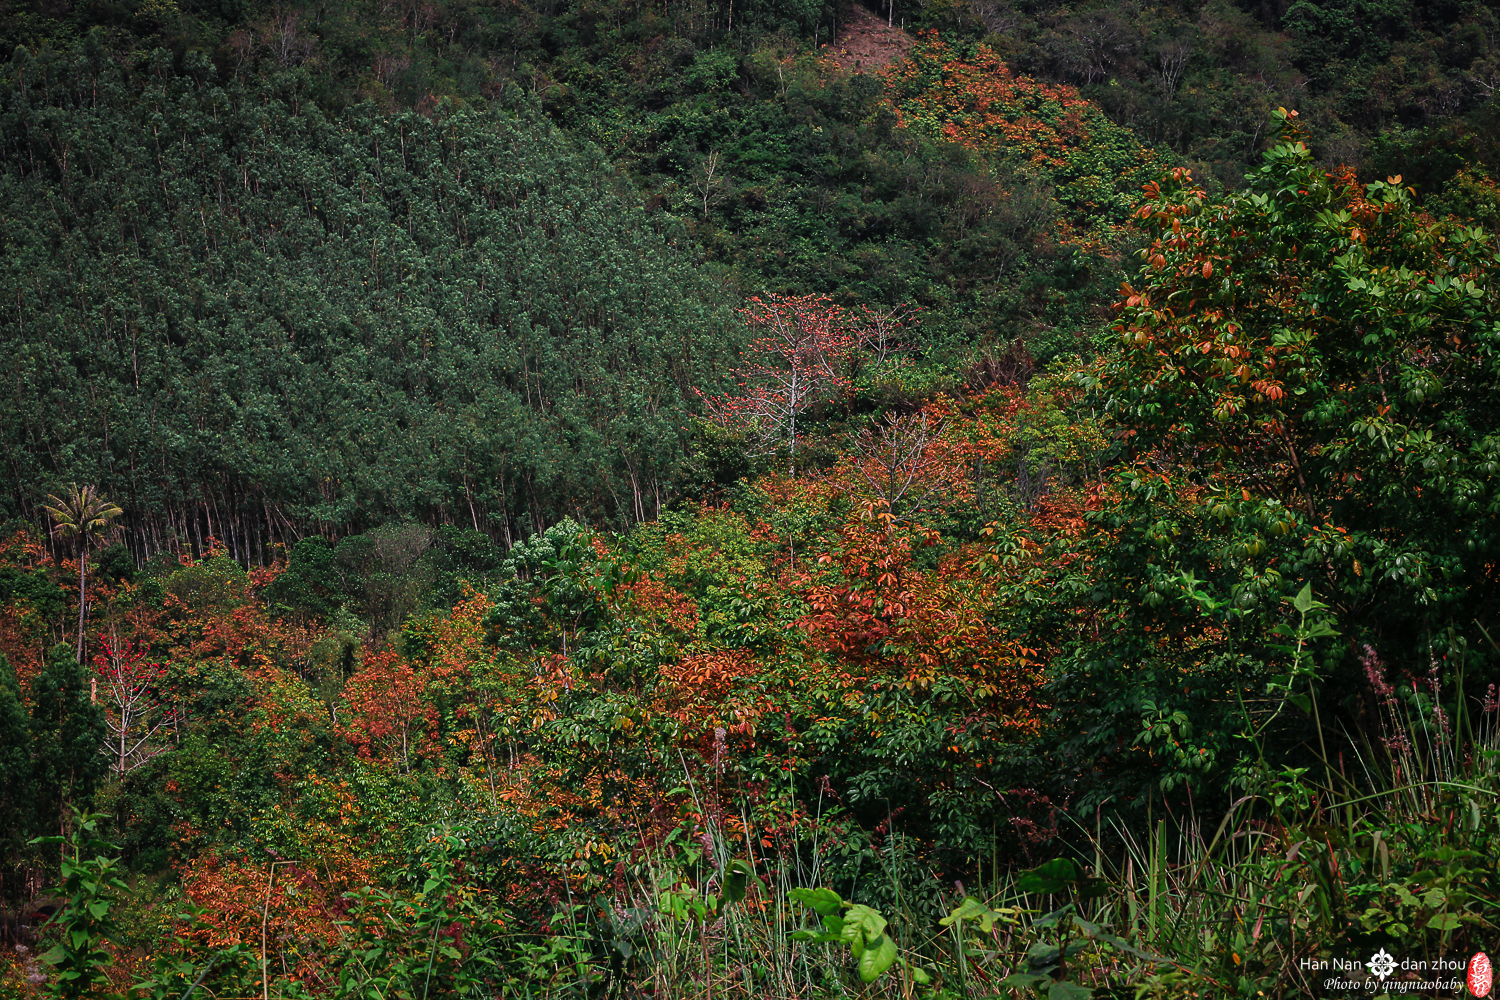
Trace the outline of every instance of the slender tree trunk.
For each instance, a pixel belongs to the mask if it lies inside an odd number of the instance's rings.
[[[796,422],[795,409],[793,409],[789,421],[790,432],[789,439],[789,477],[795,478],[796,428]]]
[[[77,658],[80,664],[83,663],[83,653],[85,618],[86,602],[86,569],[87,547],[86,539],[80,538],[79,568],[79,618],[77,642]]]

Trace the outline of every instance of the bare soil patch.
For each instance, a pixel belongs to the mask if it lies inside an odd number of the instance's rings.
[[[856,73],[875,73],[903,58],[914,40],[897,26],[891,25],[862,6],[850,4],[844,8],[843,20],[835,43],[821,45],[821,54],[843,72]]]

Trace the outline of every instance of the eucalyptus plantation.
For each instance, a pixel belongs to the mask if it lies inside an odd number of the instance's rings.
[[[179,75],[160,56],[149,74],[133,75],[86,45],[71,54],[18,55],[0,74],[0,341],[5,342],[0,428],[6,473],[0,510],[35,516],[37,499],[59,480],[88,481],[126,507],[126,538],[138,560],[178,539],[200,552],[216,538],[242,563],[265,560],[268,545],[315,529],[349,530],[400,517],[462,524],[508,542],[571,514],[623,525],[653,515],[670,495],[687,440],[689,386],[711,382],[730,346],[733,321],[671,216],[650,216],[593,149],[563,135],[516,96],[488,110],[441,104],[431,115],[379,113],[365,105],[331,118],[304,99],[305,78],[218,87],[208,65],[190,53]]]

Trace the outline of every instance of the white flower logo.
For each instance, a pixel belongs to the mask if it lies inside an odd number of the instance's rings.
[[[1397,963],[1395,959],[1382,948],[1370,959],[1369,968],[1370,972],[1382,981],[1388,978],[1395,968]]]

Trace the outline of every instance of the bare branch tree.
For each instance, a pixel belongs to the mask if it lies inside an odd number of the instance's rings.
[[[159,754],[171,748],[163,737],[177,722],[177,714],[164,697],[158,685],[165,675],[165,667],[145,659],[146,651],[127,642],[118,647],[106,642],[102,653],[93,659],[97,676],[102,682],[107,730],[103,750],[111,759],[116,778],[121,779]]]
[[[726,197],[730,186],[727,178],[720,173],[721,153],[717,150],[713,150],[700,163],[694,174],[694,185],[701,197],[703,218],[707,221],[711,206],[720,202]]]
[[[922,411],[908,416],[889,414],[876,426],[865,430],[856,443],[855,467],[860,478],[877,501],[886,508],[885,522],[893,526],[927,509],[932,502],[950,496],[964,485],[963,465],[952,460],[942,442],[943,421]]]
[[[278,10],[272,13],[268,20],[257,26],[262,43],[268,47],[280,66],[286,67],[302,63],[312,54],[316,45],[315,39],[299,31],[301,12]]]
[[[1193,53],[1192,46],[1185,40],[1178,40],[1158,52],[1159,68],[1158,77],[1165,95],[1169,101],[1173,98]]]
[[[721,425],[755,437],[760,454],[773,452],[785,442],[789,453],[789,474],[795,474],[798,416],[817,400],[849,385],[843,373],[848,355],[858,347],[857,337],[851,332],[848,311],[824,296],[769,296],[765,300],[753,296],[741,312],[750,328],[761,333],[749,345],[744,364],[733,373],[744,395],[701,396],[713,420]]]
[[[877,367],[910,349],[904,334],[907,329],[917,324],[920,308],[904,305],[882,310],[865,305],[860,307],[855,323],[855,334],[858,339],[858,344],[866,353],[864,359]]]

